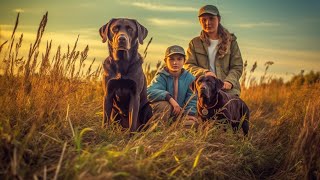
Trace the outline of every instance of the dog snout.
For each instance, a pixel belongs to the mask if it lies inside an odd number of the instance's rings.
[[[121,43],[126,43],[126,39],[125,34],[124,36],[123,34],[118,37],[118,42]]]
[[[117,45],[120,49],[124,49],[126,50],[130,49],[129,45],[128,38],[125,34],[119,34],[119,36],[117,38]]]
[[[207,87],[203,84],[202,83],[199,87],[199,91],[206,91]]]
[[[207,97],[209,92],[209,88],[205,83],[201,83],[201,85],[200,83],[197,89],[198,89],[198,95],[201,96]]]

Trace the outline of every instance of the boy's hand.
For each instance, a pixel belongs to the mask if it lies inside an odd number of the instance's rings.
[[[173,107],[173,111],[172,109],[174,115],[178,115],[180,113],[181,109],[181,108],[177,102],[172,98],[171,99],[170,97],[169,102],[172,106]]]

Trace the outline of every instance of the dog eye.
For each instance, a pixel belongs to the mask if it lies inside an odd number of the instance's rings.
[[[118,32],[119,31],[119,27],[117,26],[116,26],[112,28],[113,33],[114,32]]]
[[[127,27],[127,31],[130,33],[134,32],[133,31],[133,28],[129,27]]]

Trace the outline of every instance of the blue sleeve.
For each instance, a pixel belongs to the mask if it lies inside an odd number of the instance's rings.
[[[164,77],[163,77],[159,74],[157,74],[154,78],[149,86],[148,85],[147,92],[147,97],[150,102],[162,101],[166,100],[166,96],[167,97],[171,94],[167,91],[166,90],[166,81]]]

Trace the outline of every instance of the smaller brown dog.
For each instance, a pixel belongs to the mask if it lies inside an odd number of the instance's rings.
[[[224,84],[221,80],[216,78],[212,76],[200,76],[191,87],[194,92],[196,92],[198,97],[197,106],[198,115],[204,120],[225,120],[232,125],[233,130],[236,131],[241,123],[241,127],[243,131],[244,135],[247,135],[249,130],[249,113],[250,115],[249,109],[243,100],[241,100],[238,96],[232,95],[226,93],[221,90]]]

